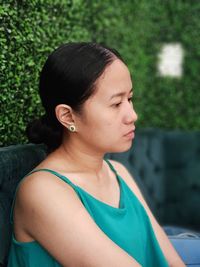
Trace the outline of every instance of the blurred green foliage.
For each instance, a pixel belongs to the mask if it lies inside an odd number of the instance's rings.
[[[106,44],[117,49],[125,59],[132,74],[135,93],[133,102],[139,117],[137,127],[157,127],[167,129],[175,128],[191,130],[200,129],[200,92],[199,88],[200,80],[199,72],[200,68],[200,1],[189,0],[185,1],[181,0],[177,1],[173,0],[166,1],[158,0],[128,0],[124,1],[116,0],[105,1],[89,0],[9,0],[5,1],[0,0],[0,78],[0,146],[27,142],[24,132],[27,123],[36,117],[40,116],[43,112],[38,95],[38,79],[41,68],[49,53],[58,46],[63,43],[71,41],[94,41]],[[159,77],[157,69],[158,54],[163,44],[179,42],[184,48],[184,75],[181,79]]]

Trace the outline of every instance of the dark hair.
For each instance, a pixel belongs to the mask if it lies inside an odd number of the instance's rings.
[[[50,151],[54,150],[56,148],[61,144],[62,140],[63,127],[56,118],[55,111],[55,107],[59,104],[67,104],[76,112],[81,113],[82,104],[95,92],[95,82],[101,75],[104,71],[106,67],[110,64],[117,58],[123,61],[123,60],[119,53],[114,49],[106,47],[106,46],[91,42],[90,43],[82,42],[80,43],[70,43],[62,45],[49,55],[48,59],[46,61],[40,74],[39,93],[41,98],[42,104],[46,112],[45,115],[31,123],[27,128],[27,135],[30,142],[37,143],[45,143]]]

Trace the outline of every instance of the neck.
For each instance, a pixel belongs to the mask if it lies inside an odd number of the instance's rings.
[[[62,145],[59,147],[57,151],[61,154],[62,158],[73,166],[73,169],[78,172],[84,172],[98,175],[99,174],[103,171],[103,161],[104,153],[102,152],[97,152],[93,147],[93,149],[80,142],[76,139],[70,138],[68,136],[68,139],[63,141]]]

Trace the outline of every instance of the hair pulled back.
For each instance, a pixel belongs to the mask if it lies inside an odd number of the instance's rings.
[[[101,75],[104,71],[106,67],[110,64],[117,58],[123,61],[119,53],[114,49],[92,42],[86,43],[85,41],[80,43],[68,43],[62,45],[49,55],[40,74],[39,91],[40,97],[45,111],[45,115],[29,124],[27,128],[27,135],[30,142],[37,143],[43,143],[47,145],[49,151],[56,149],[62,142],[63,127],[58,121],[55,114],[55,107],[59,104],[67,104],[76,112],[80,113],[84,102],[95,92],[95,82]]]

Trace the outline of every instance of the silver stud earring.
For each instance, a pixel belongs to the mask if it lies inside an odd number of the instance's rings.
[[[75,125],[71,125],[67,128],[72,132],[75,132],[76,130],[76,129]]]

